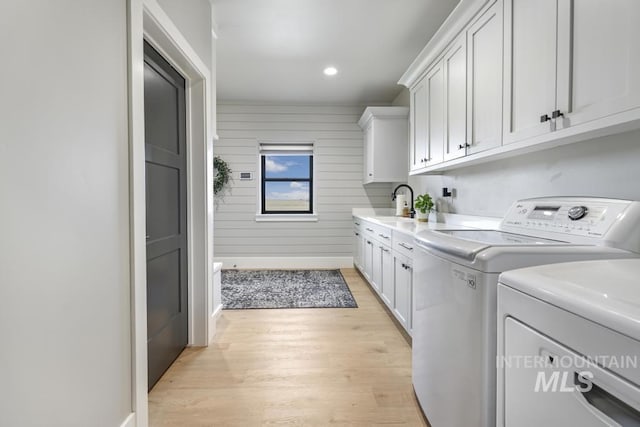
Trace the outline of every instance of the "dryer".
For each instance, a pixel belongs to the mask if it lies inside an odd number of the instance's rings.
[[[565,263],[514,270],[501,275],[498,287],[498,370],[497,427],[572,426],[590,427],[603,426],[640,426],[640,259],[623,259]]]
[[[594,198],[554,197],[522,200],[513,204],[496,230],[430,230],[419,233],[415,239],[417,249],[414,261],[413,285],[414,303],[413,310],[412,377],[415,393],[424,412],[433,427],[494,427],[496,420],[496,294],[499,274],[505,271],[530,266],[582,260],[640,257],[640,202]]]

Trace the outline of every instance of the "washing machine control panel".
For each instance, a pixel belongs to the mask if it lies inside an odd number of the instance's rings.
[[[530,230],[537,230],[554,233],[599,238],[603,238],[613,224],[618,220],[629,204],[625,202],[617,200],[608,201],[604,199],[570,199],[533,199],[521,201],[514,203],[502,222],[505,225]]]

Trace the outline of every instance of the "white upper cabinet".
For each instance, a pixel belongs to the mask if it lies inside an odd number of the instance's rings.
[[[556,23],[558,15],[557,0],[505,0],[505,38],[504,43],[505,55],[504,140],[505,144],[550,132],[550,123],[552,111],[556,110],[556,58],[557,52]]]
[[[427,159],[427,144],[428,122],[428,96],[426,78],[422,78],[410,91],[410,132],[409,151],[410,173],[419,170],[425,167],[425,163]]]
[[[502,17],[502,2],[494,4],[477,19],[470,27],[467,32],[467,66],[468,70],[467,125],[467,155],[502,146],[502,95],[503,77],[502,60],[503,56],[502,43],[503,22]]]
[[[406,181],[407,175],[407,160],[408,120],[409,109],[405,107],[367,107],[358,123],[364,131],[364,173],[363,180],[365,184],[376,182],[399,182]]]
[[[561,0],[559,4],[560,17],[558,33],[558,57],[560,58],[558,72],[558,102],[557,109],[563,114],[562,119],[557,121],[557,128],[562,129],[640,107],[640,0],[581,0],[577,1]]]
[[[426,74],[423,78],[418,81],[414,87],[410,89],[411,114],[410,127],[410,173],[420,172],[423,168],[443,162],[445,128],[445,105],[444,70],[443,61],[439,60]]]
[[[401,78],[399,82],[410,89],[410,174],[433,173],[505,157],[640,128],[640,0],[479,0],[460,3]]]
[[[588,0],[573,1],[569,0],[508,0],[505,4],[506,29],[505,50],[505,144],[564,129],[640,107],[640,25],[640,2],[636,0],[614,0],[610,1]]]
[[[445,103],[446,107],[445,118],[445,135],[444,139],[443,156],[445,161],[457,158],[465,155],[468,146],[467,139],[467,68],[466,37],[463,35],[457,39],[445,55],[443,61],[444,65],[445,85]]]
[[[427,158],[425,164],[427,166],[443,162],[445,128],[445,109],[444,72],[443,61],[441,61],[430,70],[426,77],[426,82],[428,95],[427,149]]]

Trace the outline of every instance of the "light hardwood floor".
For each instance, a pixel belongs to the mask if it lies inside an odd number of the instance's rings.
[[[313,309],[235,310],[224,311],[219,322],[215,345],[205,348],[188,348],[178,359],[149,394],[150,426],[241,426],[245,427],[271,425],[312,426],[338,425],[347,426],[397,425],[426,426],[412,389],[410,347],[379,301],[368,286],[354,269],[342,269],[343,274],[358,304],[358,309]]]

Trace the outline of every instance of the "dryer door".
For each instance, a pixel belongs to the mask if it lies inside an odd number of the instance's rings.
[[[594,362],[608,359],[596,357],[602,355],[592,355],[590,360],[574,352],[512,318],[505,318],[505,358],[499,362],[504,370],[504,425],[508,427],[565,426],[597,427],[602,426],[640,426],[640,390],[634,385],[617,377]]]

